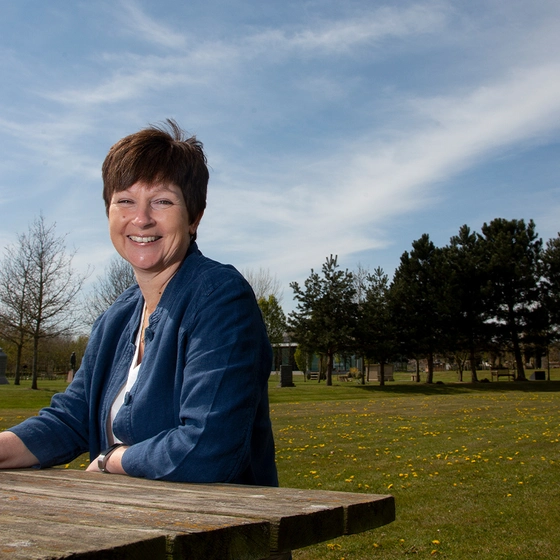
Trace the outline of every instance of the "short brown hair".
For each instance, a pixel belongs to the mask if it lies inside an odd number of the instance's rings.
[[[112,146],[102,165],[103,195],[108,215],[110,202],[114,193],[124,191],[140,180],[148,184],[163,183],[173,183],[181,189],[191,223],[200,217],[206,206],[207,187],[209,176],[206,157],[203,150],[203,145],[193,136],[188,138],[174,120],[167,119],[166,126],[152,126],[125,137]]]

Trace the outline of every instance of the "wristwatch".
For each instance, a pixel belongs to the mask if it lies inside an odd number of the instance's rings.
[[[122,444],[118,443],[108,448],[100,453],[98,457],[98,467],[100,471],[106,473],[110,472],[106,469],[108,460],[111,455],[117,448],[122,446]]]

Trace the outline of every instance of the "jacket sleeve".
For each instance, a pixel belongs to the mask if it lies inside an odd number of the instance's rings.
[[[256,447],[261,449],[257,452],[269,454],[273,445],[268,413],[267,384],[271,366],[271,351],[261,314],[252,291],[243,278],[236,274],[216,286],[202,282],[196,297],[198,302],[197,310],[186,329],[185,360],[178,413],[179,419],[177,426],[131,446],[125,452],[122,459],[123,468],[129,475],[154,479],[196,482],[236,482],[254,464],[264,464],[258,458],[252,457],[252,440],[262,431],[262,439]]]
[[[96,353],[93,349],[96,329],[99,319],[92,329],[92,335],[80,367],[66,391],[54,395],[49,406],[40,410],[38,414],[9,429],[20,438],[27,447],[38,459],[40,467],[48,467],[68,462],[89,450],[90,391],[89,378],[90,366],[92,359]]]

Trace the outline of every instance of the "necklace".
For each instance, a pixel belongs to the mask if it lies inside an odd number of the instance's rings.
[[[140,340],[143,345],[145,342],[145,331],[147,327],[147,323],[149,323],[149,316],[147,316],[147,308],[145,303],[144,305],[141,320],[141,327]]]
[[[145,299],[144,304],[141,321],[141,327],[140,338],[141,344],[145,344],[145,330],[149,324],[149,318],[150,316],[147,312],[147,304]],[[158,291],[158,296],[156,306],[157,308],[157,303],[161,297],[166,287],[178,271],[178,269],[176,269],[167,280],[166,280]]]

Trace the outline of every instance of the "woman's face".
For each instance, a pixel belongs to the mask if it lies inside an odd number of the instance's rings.
[[[127,189],[112,196],[109,211],[109,231],[112,242],[119,254],[132,265],[136,273],[145,272],[160,273],[168,269],[172,272],[176,270],[186,255],[190,242],[190,236],[196,232],[199,220],[189,224],[189,217],[181,190],[175,184],[148,184],[137,182]]]

